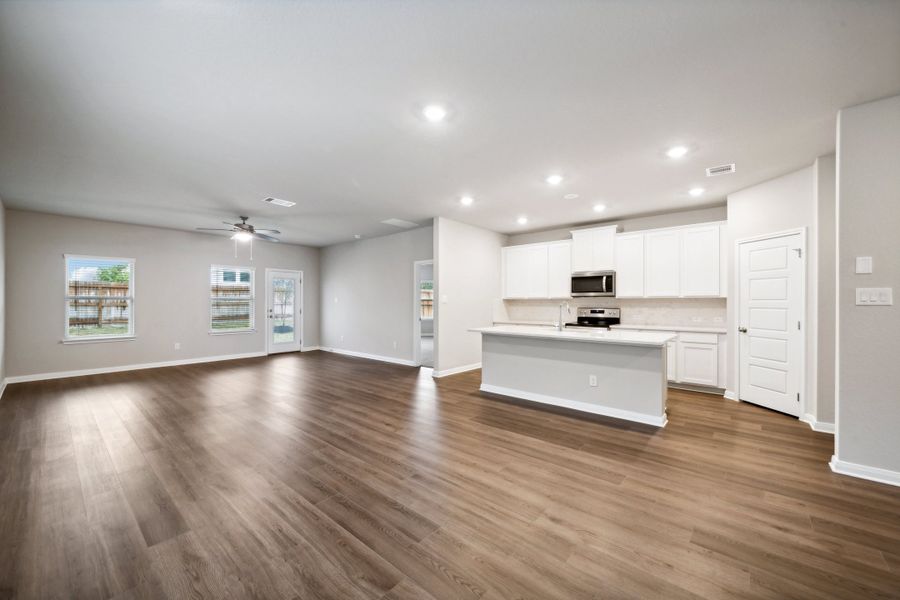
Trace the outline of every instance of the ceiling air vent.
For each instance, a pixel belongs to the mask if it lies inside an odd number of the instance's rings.
[[[269,197],[264,199],[264,202],[280,206],[287,207],[292,207],[297,203],[290,201]]]
[[[734,163],[729,164],[706,168],[706,173],[707,177],[711,177],[721,175],[735,173],[736,167]]]
[[[381,223],[392,226],[402,228],[411,228],[418,227],[417,223],[395,218],[392,218],[381,221]]]

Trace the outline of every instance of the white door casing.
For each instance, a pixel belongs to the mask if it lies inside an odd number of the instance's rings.
[[[302,271],[272,269],[266,268],[266,349],[268,354],[298,351],[302,348]]]
[[[796,232],[738,243],[738,297],[737,318],[739,399],[796,416],[800,416],[804,363],[805,250],[803,233]]]

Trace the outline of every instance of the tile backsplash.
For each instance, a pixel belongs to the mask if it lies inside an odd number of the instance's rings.
[[[726,317],[726,298],[693,299],[633,299],[601,298],[579,298],[568,301],[572,311],[570,315],[563,317],[567,320],[575,321],[575,307],[592,306],[621,309],[621,320],[623,324],[710,327],[725,327]],[[494,320],[529,321],[557,321],[560,301],[546,300],[503,300],[495,303]]]

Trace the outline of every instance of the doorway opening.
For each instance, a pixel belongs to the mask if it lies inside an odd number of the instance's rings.
[[[433,260],[414,261],[414,268],[413,337],[414,359],[416,366],[433,367],[434,361],[434,291]]]

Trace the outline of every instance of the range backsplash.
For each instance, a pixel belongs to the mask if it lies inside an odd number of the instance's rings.
[[[567,321],[575,321],[575,307],[592,306],[622,309],[621,320],[623,324],[642,325],[659,325],[709,327],[725,327],[726,317],[726,298],[694,299],[628,299],[606,298],[579,298],[568,300],[572,313],[563,317]],[[496,303],[494,313],[494,321],[557,321],[560,301],[544,300],[503,300]]]

